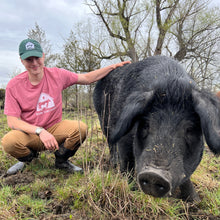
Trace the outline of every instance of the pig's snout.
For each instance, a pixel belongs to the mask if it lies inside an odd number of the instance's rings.
[[[171,185],[171,179],[169,173],[169,172],[158,169],[151,168],[143,171],[138,174],[138,181],[141,188],[145,194],[148,194],[157,197],[162,197],[166,195],[170,195],[172,186]]]

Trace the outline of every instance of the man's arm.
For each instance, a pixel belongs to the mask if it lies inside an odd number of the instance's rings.
[[[9,127],[14,130],[19,130],[26,133],[31,134],[35,134],[35,133],[37,126],[33,125],[30,124],[24,121],[19,119],[19,118],[12,116],[7,116],[7,122]],[[44,130],[40,133],[39,137],[43,143],[46,149],[51,150],[59,149],[58,143],[57,142],[54,136],[47,131],[45,130]]]
[[[116,63],[118,64],[113,64],[109,66],[96,70],[89,72],[85,74],[78,74],[78,79],[77,84],[86,85],[90,84],[99,80],[106,76],[107,74],[118,67],[123,66],[123,65],[131,63],[130,61],[123,61],[125,62]]]
[[[11,129],[18,130],[25,132],[29,134],[35,134],[35,129],[36,131],[37,126],[32,125],[24,121],[23,121],[16,117],[12,116],[7,116],[7,121],[8,125]]]

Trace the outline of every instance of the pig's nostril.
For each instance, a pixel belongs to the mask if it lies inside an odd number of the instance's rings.
[[[142,183],[145,187],[148,183],[148,181],[143,181]]]
[[[165,185],[157,184],[155,184],[155,187],[160,194],[162,194],[166,193],[168,189],[167,189]]]
[[[165,187],[159,184],[154,185],[161,191],[165,189]]]

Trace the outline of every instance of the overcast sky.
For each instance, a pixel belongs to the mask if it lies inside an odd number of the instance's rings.
[[[26,38],[29,30],[34,28],[36,23],[45,31],[47,40],[49,40],[52,45],[52,49],[61,49],[64,43],[64,39],[68,37],[74,25],[78,21],[82,21],[90,12],[88,8],[84,3],[84,0],[10,0],[0,0],[0,87],[6,85],[11,76],[16,72],[25,70],[20,61],[18,54],[18,47],[21,41]]]
[[[89,12],[88,6],[84,5],[84,0],[10,0],[0,0],[0,75],[0,87],[4,87],[10,78],[15,72],[24,71],[24,69],[20,62],[18,54],[18,48],[19,44],[23,39],[27,38],[27,34],[29,30],[34,28],[36,23],[45,31],[47,40],[49,40],[52,45],[52,49],[61,49],[64,43],[63,39],[67,38],[74,25],[78,21],[83,21],[83,19],[88,17]],[[213,0],[215,5],[220,6],[220,0]]]

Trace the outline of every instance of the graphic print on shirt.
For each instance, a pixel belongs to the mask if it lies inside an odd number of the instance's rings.
[[[41,94],[38,101],[37,108],[37,113],[36,113],[37,115],[49,112],[55,109],[56,108],[52,97],[49,95],[45,93],[41,93]]]

